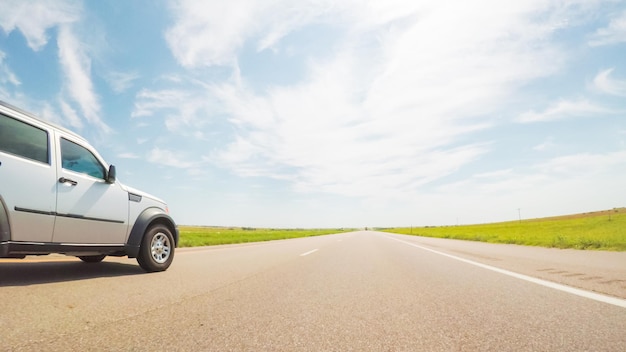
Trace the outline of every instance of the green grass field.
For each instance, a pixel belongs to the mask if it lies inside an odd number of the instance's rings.
[[[626,208],[618,208],[610,210],[548,218],[477,225],[428,227],[399,228],[379,229],[386,232],[442,238],[447,238],[499,243],[504,243],[548,247],[626,251]],[[180,240],[179,247],[190,247],[265,241],[315,236],[353,231],[353,229],[263,229],[232,227],[215,227],[179,226]]]
[[[477,225],[433,227],[395,228],[381,230],[388,232],[402,234],[409,234],[430,237],[447,238],[489,242],[561,248],[589,249],[622,251],[626,251],[626,208],[616,208],[611,210],[557,217]]]
[[[273,240],[315,236],[352,231],[343,229],[262,229],[231,227],[207,227],[179,226],[180,240],[179,247],[191,247],[241,243],[266,241]]]

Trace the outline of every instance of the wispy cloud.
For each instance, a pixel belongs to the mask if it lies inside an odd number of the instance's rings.
[[[102,132],[110,132],[110,128],[100,118],[100,104],[91,79],[91,58],[86,51],[86,45],[77,38],[74,26],[82,19],[82,3],[72,0],[30,1],[8,0],[3,2],[3,7],[0,13],[0,25],[7,34],[17,29],[23,34],[30,48],[37,52],[49,42],[48,32],[52,29],[56,29],[59,60],[65,82],[63,94],[68,94],[59,100],[60,108],[66,118],[60,123],[67,123],[74,127],[80,128],[82,124],[75,109],[70,105],[69,101],[75,102],[79,107],[83,117]],[[9,74],[9,78],[14,84],[17,78]],[[0,70],[2,70],[2,64],[0,60]]]
[[[626,9],[613,18],[607,26],[599,29],[592,35],[588,45],[597,46],[612,45],[626,42]]]
[[[141,158],[136,154],[131,152],[124,152],[126,153],[121,153],[117,155],[119,158],[126,159],[137,159]]]
[[[199,129],[211,119],[211,116],[215,114],[216,106],[207,89],[204,85],[198,86],[191,82],[186,88],[175,88],[156,90],[152,90],[144,89],[137,94],[131,117],[136,118],[148,117],[156,115],[164,119],[165,126],[171,131],[197,138],[201,138],[203,134]]]
[[[77,21],[80,17],[80,6],[76,1],[70,0],[32,0],[28,1],[14,0],[4,0],[2,6],[2,11],[0,11],[0,25],[7,34],[16,29],[20,31],[26,39],[30,48],[34,50],[40,50],[48,41],[47,31],[52,28],[64,24],[69,24]]]
[[[580,153],[566,155],[527,165],[520,165],[513,168],[478,174],[458,182],[444,184],[437,188],[437,192],[428,196],[428,200],[433,203],[455,200],[446,204],[451,212],[459,211],[460,214],[472,213],[472,209],[477,208],[481,209],[479,213],[488,221],[510,218],[517,214],[517,208],[522,207],[522,217],[537,217],[547,213],[557,214],[575,213],[604,206],[608,200],[617,206],[623,203],[620,191],[623,183],[621,175],[626,171],[626,151],[618,151],[603,153]],[[478,199],[484,200],[484,204],[471,204]],[[603,184],[596,183],[599,177],[603,180]],[[549,209],[559,209],[556,213]],[[428,213],[428,207],[423,210]]]
[[[68,92],[70,97],[77,103],[88,122],[98,128],[103,132],[108,133],[112,130],[104,123],[100,117],[100,104],[91,79],[91,59],[85,52],[85,46],[76,37],[71,27],[66,25],[59,26],[58,41],[59,59],[66,78],[65,88]]]
[[[61,24],[75,22],[79,17],[79,10],[74,6],[74,2],[64,0],[36,1],[5,0],[2,4],[2,9],[0,13],[0,27],[7,36],[16,30],[21,32],[31,49],[37,51],[47,44],[48,40],[47,31]],[[53,120],[58,120],[58,115],[50,112],[54,109],[46,103],[29,101],[29,99],[18,93],[9,86],[21,86],[21,81],[6,61],[7,53],[0,51],[0,92],[4,97],[21,106],[39,111],[43,115],[49,116]]]
[[[593,103],[585,99],[579,99],[577,100],[560,100],[550,106],[543,111],[538,112],[534,111],[529,111],[522,114],[518,117],[517,121],[521,123],[527,123],[542,122],[560,120],[571,118],[584,117],[594,117],[603,114],[614,114],[615,112],[609,109]]]
[[[579,176],[584,175],[602,174],[617,167],[623,168],[626,164],[626,151],[619,151],[607,153],[583,153],[570,155],[554,158],[545,162],[538,164],[534,168],[544,173],[549,174],[557,178],[561,176],[565,176],[574,174]]]
[[[332,8],[342,6],[326,0],[319,1],[303,0],[296,6],[289,1],[282,0],[262,2],[252,0],[212,1],[174,0],[169,2],[176,22],[166,33],[166,39],[174,55],[180,64],[186,67],[192,67],[218,65],[233,65],[236,61],[237,53],[245,44],[247,40],[252,39],[256,42],[256,48],[260,51],[272,46],[290,32],[317,20]]]
[[[619,96],[626,96],[626,80],[615,79],[611,76],[613,72],[613,68],[601,71],[594,79],[593,82],[593,86],[600,91],[605,93],[614,95]]]
[[[149,162],[159,165],[163,166],[167,166],[184,169],[191,169],[198,166],[199,162],[186,161],[183,156],[178,153],[174,152],[170,150],[164,149],[157,147],[153,147],[149,152],[147,158]]]
[[[243,45],[246,34],[253,32],[254,28],[254,2],[243,1],[221,2],[205,2],[181,0],[172,2],[171,6],[176,22],[174,26],[167,31],[166,36],[167,41],[174,55],[180,64],[186,67],[221,64],[231,64],[235,58],[235,51]],[[195,33],[191,36],[187,34]]]
[[[82,128],[83,126],[82,122],[80,118],[74,108],[69,105],[66,101],[62,100],[59,103],[61,110],[66,121],[67,122],[72,126],[78,128]]]
[[[493,147],[489,139],[474,137],[493,128],[511,103],[519,103],[520,93],[526,85],[559,72],[565,67],[569,54],[563,46],[555,44],[555,34],[585,20],[589,9],[599,4],[568,4],[546,1],[503,2],[490,0],[447,2],[358,1],[335,3],[320,1],[305,2],[296,7],[282,1],[267,2],[245,1],[210,3],[181,0],[172,2],[175,22],[165,35],[169,45],[180,66],[194,70],[219,65],[232,66],[234,74],[229,80],[215,83],[192,92],[168,89],[145,91],[137,97],[134,116],[146,116],[172,109],[177,112],[189,101],[193,107],[208,97],[213,108],[204,110],[209,116],[225,116],[233,127],[233,135],[223,147],[212,150],[205,159],[238,175],[268,177],[287,181],[298,191],[370,197],[384,194],[392,197],[413,194],[479,160],[491,152]],[[244,48],[271,49],[287,52],[290,46],[286,39],[302,30],[322,31],[333,29],[332,50],[311,54],[303,67],[302,79],[288,85],[257,86],[239,67],[239,57]],[[613,112],[585,98],[558,101],[539,112],[527,111],[516,122],[528,123],[599,115]],[[200,119],[168,114],[169,125],[174,126],[174,120],[196,128]]]
[[[139,74],[135,72],[117,72],[114,71],[107,73],[105,78],[114,91],[119,94],[125,92],[129,88],[130,88],[132,84],[135,80],[139,78]]]
[[[21,83],[18,77],[12,71],[4,61],[6,57],[6,54],[0,50],[0,85],[10,84],[16,86],[20,85]]]
[[[176,110],[182,106],[185,101],[187,101],[189,94],[183,91],[171,89],[165,90],[155,91],[144,89],[137,94],[133,110],[130,117],[139,117],[152,116],[158,111],[167,109],[170,110]]]
[[[547,139],[549,140],[544,141],[544,142],[534,146],[532,149],[539,152],[544,151],[553,147],[555,144],[552,139],[552,138]]]
[[[500,170],[489,172],[477,174],[473,176],[474,178],[485,179],[496,179],[510,176],[513,173],[513,169],[509,168],[508,169]]]
[[[488,215],[493,207],[515,212],[526,203],[554,203],[552,213],[562,205],[588,203],[585,197],[618,203],[625,198],[620,178],[626,168],[616,151],[624,150],[625,68],[619,56],[624,44],[623,22],[626,12],[621,0],[538,0],[516,1],[482,0],[231,0],[227,1],[169,0],[158,2],[138,18],[131,3],[75,0],[0,0],[0,97],[42,117],[80,130],[105,155],[112,155],[139,167],[129,182],[143,188],[142,183],[159,187],[160,181],[146,173],[159,164],[159,177],[186,180],[185,184],[204,195],[228,200],[233,190],[243,196],[220,208],[220,221],[249,222],[241,218],[287,218],[290,223],[312,224],[324,218],[343,224],[347,215],[355,225],[375,219],[400,220],[427,216],[430,223],[449,216],[448,207]],[[190,196],[181,214],[210,222]],[[161,188],[164,198],[180,199],[175,188]],[[576,169],[579,160],[592,166],[587,169]],[[245,201],[247,212],[232,212]],[[116,132],[101,138],[110,125]],[[43,59],[47,64],[32,66]]]
[[[531,13],[543,9],[535,4],[504,4],[489,2],[490,11],[475,11],[478,5],[459,2],[452,13],[446,6],[431,5],[420,8],[388,5],[382,16],[367,5],[355,13],[345,33],[345,41],[334,57],[309,61],[307,80],[288,87],[274,87],[260,94],[247,87],[245,76],[215,88],[213,93],[223,104],[232,121],[238,128],[238,136],[226,150],[215,155],[217,160],[241,174],[290,179],[299,191],[315,191],[364,196],[385,193],[406,193],[455,172],[490,151],[489,143],[460,143],[463,137],[491,126],[491,116],[504,106],[519,85],[554,72],[559,66],[561,54],[541,39],[550,35],[553,26],[537,23]],[[371,42],[372,34],[376,35],[377,41]]]

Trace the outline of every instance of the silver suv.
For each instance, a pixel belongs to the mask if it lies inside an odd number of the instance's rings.
[[[123,185],[117,180],[115,166],[107,164],[92,146],[80,136],[64,128],[45,122],[26,112],[0,101],[0,258],[23,258],[27,255],[46,255],[52,253],[59,253],[77,257],[85,262],[94,263],[102,261],[106,256],[126,256],[137,259],[140,266],[147,272],[164,271],[171,265],[179,236],[176,224],[169,215],[167,205],[158,198]]]

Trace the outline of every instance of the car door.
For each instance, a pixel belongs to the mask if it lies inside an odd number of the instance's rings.
[[[107,168],[95,151],[83,141],[62,132],[57,132],[56,143],[59,160],[57,164],[57,201],[56,212],[57,216],[54,228],[53,242],[71,244],[124,244],[128,229],[128,193],[122,189],[119,183],[106,183]]]
[[[51,242],[55,218],[54,214],[56,205],[56,169],[53,165],[55,160],[50,148],[51,132],[48,128],[35,122],[29,122],[4,114],[0,110],[0,199],[8,213],[8,218],[11,229],[11,240],[26,242]]]

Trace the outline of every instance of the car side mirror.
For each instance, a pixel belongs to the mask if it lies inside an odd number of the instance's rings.
[[[106,182],[110,184],[111,184],[115,183],[116,179],[116,169],[114,165],[110,165],[107,173]]]

